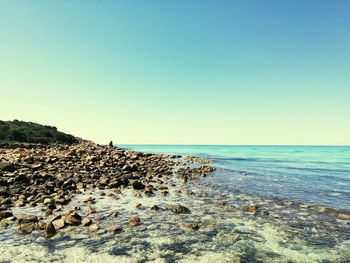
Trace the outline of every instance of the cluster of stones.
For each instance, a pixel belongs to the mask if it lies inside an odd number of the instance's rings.
[[[186,182],[189,180],[194,180],[200,178],[198,177],[203,177],[207,176],[207,174],[215,171],[215,168],[210,166],[202,166],[198,167],[182,167],[177,170],[177,173],[180,178],[182,178],[183,181]]]
[[[84,218],[73,210],[57,215],[52,214],[62,210],[62,207],[68,204],[74,195],[82,193],[87,189],[113,189],[117,195],[123,188],[129,186],[136,190],[139,195],[151,196],[157,192],[163,195],[168,194],[167,180],[174,175],[174,166],[180,163],[190,163],[199,160],[190,156],[186,161],[177,155],[164,155],[148,154],[107,146],[98,145],[87,141],[74,145],[56,145],[52,146],[19,144],[15,145],[1,145],[0,150],[0,220],[4,219],[17,221],[19,225],[18,230],[22,233],[30,233],[35,228],[44,229],[48,237],[55,235],[56,231],[67,226],[83,225],[98,229],[98,225],[93,223],[89,218]],[[21,215],[16,217],[10,212],[11,207],[36,206],[42,203],[46,208],[45,215],[49,220],[40,220],[34,215]],[[177,169],[178,176],[182,178],[193,178],[211,172],[213,168],[206,166]],[[176,213],[189,213],[188,209],[181,206],[175,206],[169,209]],[[140,218],[130,218],[129,225],[140,225]],[[120,232],[120,227],[114,227],[110,232]],[[151,210],[157,210],[156,206]]]

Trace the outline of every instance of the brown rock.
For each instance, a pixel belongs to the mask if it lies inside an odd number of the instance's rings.
[[[17,215],[17,219],[19,224],[30,223],[34,223],[38,222],[38,220],[37,216],[33,215],[30,215],[22,214],[18,216]]]
[[[36,223],[36,225],[39,229],[44,230],[46,227],[47,223],[45,222],[40,221]]]
[[[136,205],[137,210],[138,209],[141,209],[145,207],[140,203]]]
[[[80,215],[74,212],[68,215],[64,216],[64,221],[68,224],[73,225],[77,226],[75,225],[80,225],[82,219]]]
[[[92,224],[92,220],[89,218],[84,218],[81,222],[83,226],[90,226]]]
[[[52,215],[53,211],[53,210],[49,208],[45,211],[45,215],[46,217]]]
[[[64,219],[62,218],[58,219],[57,219],[53,221],[52,222],[52,223],[54,226],[56,230],[58,230],[64,228],[66,224]]]
[[[122,230],[122,228],[118,226],[112,226],[110,228],[109,226],[106,230],[109,232],[114,233],[120,233]]]
[[[19,233],[24,234],[29,234],[33,232],[34,230],[35,223],[33,222],[29,222],[31,223],[24,223],[19,225],[18,229]]]
[[[186,214],[190,213],[190,210],[187,208],[181,205],[172,205],[171,207],[170,205],[170,210],[175,213],[178,214]]]
[[[96,209],[93,207],[89,207],[91,206],[87,207],[87,213],[88,215],[94,213],[96,213]]]
[[[200,228],[198,223],[186,223],[182,224],[182,227],[187,229],[194,230],[198,230]]]
[[[98,224],[93,224],[89,226],[89,229],[93,231],[95,231],[99,229],[100,229],[100,225]]]
[[[53,237],[56,233],[56,231],[55,227],[52,222],[48,222],[46,225],[45,229],[46,237],[49,238]]]
[[[246,211],[251,212],[255,212],[259,209],[258,208],[257,206],[249,206],[251,207],[247,207],[246,210]]]
[[[133,217],[129,219],[129,224],[135,226],[139,225],[141,222],[140,218],[138,217]]]

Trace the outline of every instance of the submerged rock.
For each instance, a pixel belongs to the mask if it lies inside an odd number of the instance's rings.
[[[190,211],[187,207],[180,205],[172,205],[171,207],[170,205],[170,210],[175,213],[178,214],[186,214],[190,213]]]
[[[34,222],[29,222],[31,223],[24,223],[19,225],[18,229],[19,233],[24,234],[29,234],[33,232],[34,230],[34,226],[35,226]]]
[[[118,226],[112,226],[110,228],[109,226],[106,230],[109,232],[114,233],[120,233],[122,230],[122,228]]]
[[[82,225],[85,226],[90,226],[92,224],[92,220],[89,218],[84,218],[81,222]]]
[[[133,217],[129,219],[129,224],[135,226],[139,225],[141,222],[140,218],[138,217]]]
[[[251,207],[247,207],[246,210],[248,212],[257,212],[258,208],[258,206],[249,206]]]
[[[23,214],[19,215],[18,214],[17,219],[19,224],[28,223],[34,223],[38,222],[38,217],[34,215],[30,215]]]

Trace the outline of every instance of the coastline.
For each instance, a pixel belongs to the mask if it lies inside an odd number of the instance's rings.
[[[13,215],[1,220],[1,233],[0,260],[20,262],[24,261],[53,260],[82,262],[88,260],[92,262],[141,262],[146,261],[169,262],[213,261],[224,262],[287,262],[320,262],[325,259],[340,263],[349,257],[349,213],[290,201],[255,197],[236,192],[224,192],[222,188],[217,188],[211,179],[218,175],[204,158],[151,154],[98,145],[91,142],[85,142],[77,145],[67,146],[36,146],[32,148],[1,149],[1,158],[9,163],[18,163],[13,166],[9,165],[1,174],[1,187],[18,189],[13,194],[10,205],[8,199],[3,203],[1,212],[12,210]],[[52,182],[58,183],[48,198],[47,193],[32,198],[34,191],[48,190]],[[24,189],[30,193],[29,201],[19,200]],[[55,234],[50,231],[47,222],[54,222]],[[30,188],[31,181],[24,179],[30,174],[34,187]],[[32,249],[36,249],[41,252],[31,256]],[[23,218],[20,214],[31,215]]]
[[[109,189],[114,190],[109,194],[117,198],[125,188],[133,188],[135,197],[150,197],[156,195],[164,196],[168,195],[170,179],[176,176],[183,182],[197,178],[215,170],[215,168],[198,164],[206,164],[210,161],[192,157],[183,157],[179,155],[165,155],[149,154],[108,146],[104,146],[86,141],[75,145],[55,145],[51,146],[38,144],[3,144],[0,149],[0,185],[1,189],[0,198],[0,211],[1,227],[5,228],[17,222],[19,234],[29,234],[36,230],[41,230],[47,238],[51,238],[62,228],[79,225],[90,226],[90,229],[100,229],[97,223],[98,219],[84,218],[76,212],[81,207],[69,206],[74,196],[96,189],[102,190]],[[15,209],[19,213],[22,207],[36,207],[40,206],[44,213],[36,214],[19,214],[15,215],[10,211]],[[169,210],[179,213],[176,209],[186,209],[177,204]],[[94,204],[93,198],[88,198],[83,202],[87,204]],[[89,211],[87,216],[95,212],[95,208],[88,206]],[[193,165],[197,163],[197,167],[180,167],[187,165]],[[135,218],[129,218],[129,224],[140,224],[131,222]],[[180,166],[176,171],[175,166]],[[157,206],[151,209],[157,210]]]

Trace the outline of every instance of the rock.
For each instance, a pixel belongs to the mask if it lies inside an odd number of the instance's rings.
[[[30,167],[34,170],[37,170],[43,167],[43,164],[41,163],[37,163],[39,164],[35,164]]]
[[[81,222],[82,225],[85,226],[90,226],[92,224],[92,220],[89,218],[84,218]]]
[[[51,198],[45,198],[43,202],[45,206],[46,205],[51,204],[53,201]]]
[[[140,209],[144,208],[142,204],[140,203],[136,205],[137,210],[138,209]]]
[[[87,203],[94,204],[95,202],[95,198],[91,197],[89,197],[82,202]]]
[[[97,236],[98,235],[102,235],[106,233],[107,231],[104,229],[100,229],[96,231]]]
[[[37,216],[33,215],[30,215],[22,214],[18,216],[17,217],[18,223],[21,224],[30,223],[34,223],[38,222],[38,220]]]
[[[96,209],[92,207],[88,206],[90,207],[87,207],[87,213],[88,215],[94,213],[96,213]]]
[[[134,183],[133,181],[132,187],[133,185],[133,189],[138,190],[143,190],[145,187],[145,185],[139,181],[135,181]]]
[[[36,223],[36,225],[39,229],[44,230],[46,227],[47,223],[45,222],[40,221]]]
[[[64,228],[66,224],[64,219],[62,218],[54,220],[53,219],[52,223],[54,226],[56,230],[58,230]]]
[[[36,225],[32,222],[28,223],[24,223],[19,225],[18,229],[19,233],[24,234],[29,234],[33,232],[34,230],[34,226]]]
[[[190,210],[187,208],[181,205],[172,205],[171,207],[170,205],[170,210],[175,213],[178,214],[186,214],[190,213]]]
[[[193,230],[198,230],[200,228],[198,223],[185,223],[180,226],[183,228]]]
[[[53,210],[49,208],[45,211],[45,215],[46,217],[52,215],[53,214]]]
[[[110,217],[114,218],[118,217],[119,213],[116,211],[112,212],[111,211],[108,215],[108,217]]]
[[[150,210],[155,211],[159,211],[160,209],[160,207],[156,205],[155,205],[151,207]]]
[[[106,230],[109,232],[114,233],[120,233],[122,230],[122,228],[118,226],[112,226],[110,228],[109,226]]]
[[[129,224],[135,226],[139,225],[141,222],[140,218],[138,217],[133,217],[129,219]]]
[[[13,171],[17,170],[18,166],[13,163],[7,162],[0,162],[0,171],[7,172],[15,172]]]
[[[89,226],[89,229],[93,231],[95,231],[99,229],[100,229],[100,225],[98,224],[93,224]]]
[[[74,212],[70,214],[63,217],[65,222],[66,223],[70,225],[72,225],[76,226],[81,224],[82,217],[78,214]]]
[[[246,210],[246,211],[251,212],[255,212],[259,209],[258,208],[257,206],[249,206],[251,207],[247,207]]]
[[[0,211],[0,220],[3,219],[8,218],[13,216],[12,212],[8,211]]]
[[[53,237],[56,233],[56,231],[55,227],[52,222],[48,222],[46,225],[45,229],[46,237],[49,238]]]

